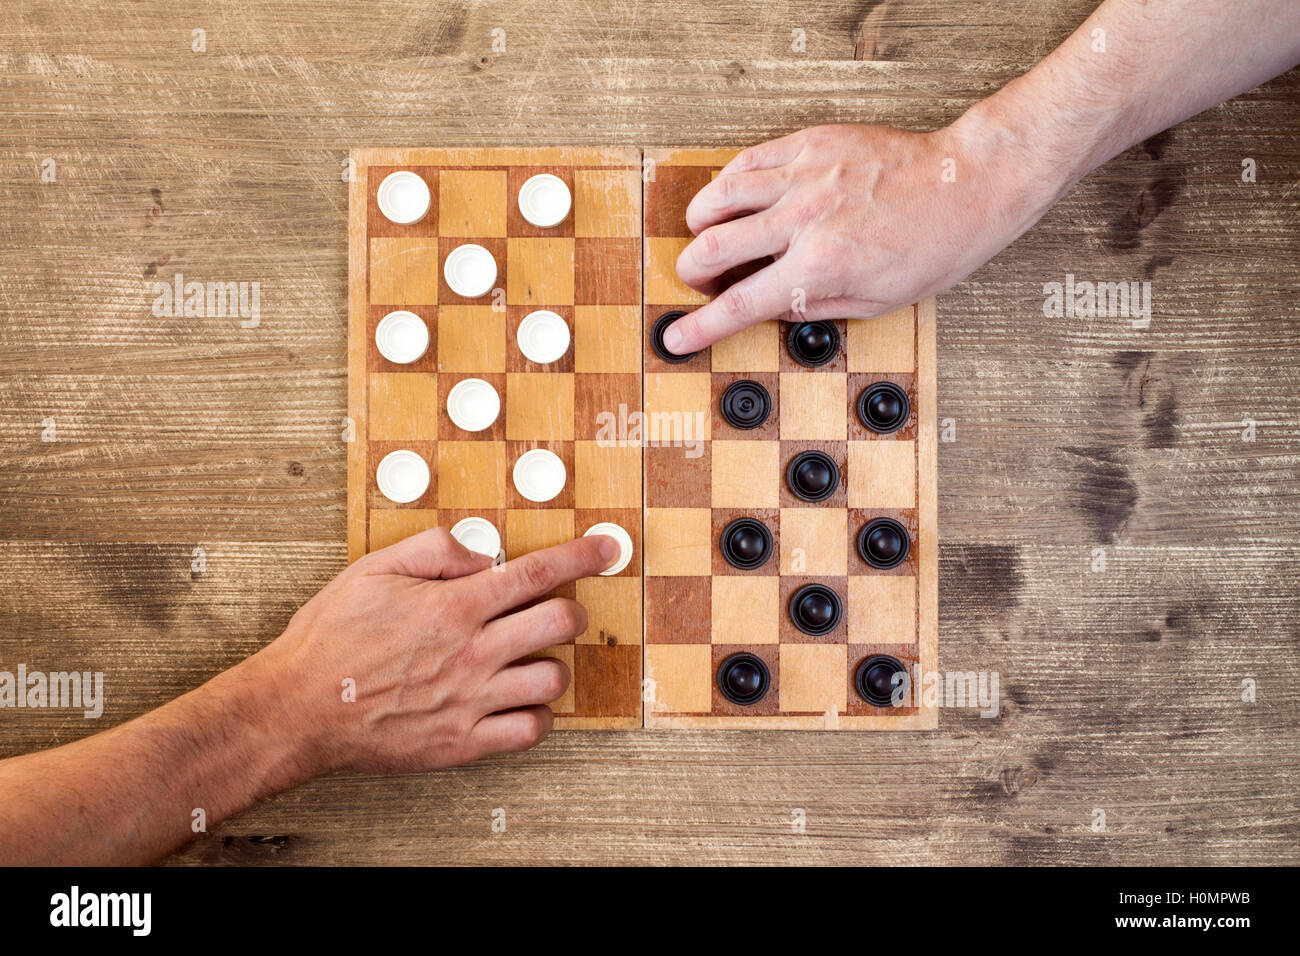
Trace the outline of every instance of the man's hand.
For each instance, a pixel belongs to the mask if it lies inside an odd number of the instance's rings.
[[[152,862],[193,836],[199,815],[207,828],[261,799],[328,771],[405,772],[445,767],[493,753],[526,749],[543,739],[551,728],[550,702],[562,695],[570,679],[563,664],[553,660],[519,661],[529,655],[585,631],[587,613],[572,600],[539,598],[568,582],[606,569],[619,554],[617,542],[605,536],[586,537],[496,566],[463,548],[443,529],[433,529],[363,558],[341,573],[296,613],[279,639],[202,686],[134,720],[64,746],[0,761],[0,863],[90,865]],[[355,686],[355,701],[345,699],[345,680]]]
[[[665,332],[664,344],[675,353],[692,352],[766,319],[873,318],[943,290],[964,278],[1024,232],[1083,176],[1115,154],[1169,126],[1286,70],[1300,60],[1300,4],[1293,0],[1239,0],[1232,4],[1209,4],[1195,0],[1107,0],[1047,59],[941,130],[919,134],[872,126],[826,126],[809,129],[747,149],[730,162],[688,207],[687,222],[697,238],[678,257],[680,279],[716,299],[683,317]],[[772,257],[774,261],[726,289],[718,288],[724,272]]]
[[[793,319],[866,318],[881,316],[955,284],[1029,227],[1053,197],[1045,190],[1041,204],[1014,183],[993,179],[980,142],[966,124],[920,135],[883,127],[848,125],[814,127],[747,149],[734,158],[690,203],[685,218],[695,237],[676,262],[679,277],[696,290],[719,297],[677,321],[665,334],[665,344],[676,353],[692,352],[764,320],[780,317]],[[718,287],[723,273],[770,256],[776,260],[724,290]]]
[[[489,754],[527,749],[548,736],[553,715],[547,705],[565,693],[570,677],[564,664],[550,658],[522,662],[521,658],[583,634],[588,614],[577,602],[559,597],[532,603],[561,585],[606,569],[619,552],[617,543],[605,536],[582,538],[493,567],[489,559],[469,551],[438,527],[358,560],[295,613],[283,635],[248,662],[263,668],[278,689],[284,717],[305,734],[306,753],[313,773],[341,770],[381,773],[427,770],[464,763]],[[343,702],[343,681],[355,681],[355,702]]]

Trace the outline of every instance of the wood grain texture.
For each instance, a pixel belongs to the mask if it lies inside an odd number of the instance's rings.
[[[1092,175],[1022,239],[940,299],[938,419],[952,418],[956,440],[938,445],[942,667],[999,671],[1003,704],[996,720],[949,708],[932,734],[558,734],[534,752],[430,776],[321,779],[240,815],[176,855],[179,863],[1300,863],[1300,631],[1300,506],[1300,282],[1292,265],[1300,256],[1300,76],[1293,72],[1128,151]],[[459,4],[298,0],[233,5],[25,0],[0,20],[0,462],[0,665],[103,668],[108,696],[102,727],[130,718],[199,683],[276,636],[294,609],[345,565],[347,189],[339,174],[350,149],[389,144],[514,145],[527,142],[731,147],[821,122],[866,121],[932,129],[1030,66],[1084,20],[1095,0],[887,0],[883,3],[621,3],[613,10],[561,0]],[[1042,283],[1079,278],[1153,281],[1153,325],[1043,318]],[[229,318],[154,316],[151,284],[179,272],[192,279],[262,282],[262,321],[252,330]],[[72,740],[97,729],[78,716],[29,710],[0,716],[0,753],[11,754]],[[1242,157],[1257,161],[1258,183],[1240,182]],[[207,53],[190,52],[195,27],[207,30]],[[507,832],[491,833],[491,810],[507,811]],[[194,546],[207,552],[206,573],[190,572]],[[492,28],[507,29],[506,53],[492,52]],[[56,184],[39,180],[45,158],[59,164]],[[1242,679],[1258,681],[1258,700],[1241,702]],[[56,420],[58,442],[41,442],[44,418]],[[805,30],[806,53],[791,51],[792,29]],[[806,832],[792,832],[792,809],[806,811]],[[1242,442],[1243,419],[1256,421],[1256,441]],[[1089,570],[1100,546],[1107,570]]]

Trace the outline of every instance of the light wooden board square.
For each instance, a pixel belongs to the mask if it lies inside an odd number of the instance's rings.
[[[822,575],[843,576],[847,574],[847,558],[848,512],[842,508],[782,508],[780,515],[780,558],[782,575]]]
[[[778,622],[781,614],[779,578],[775,576],[724,575],[712,577],[711,606],[711,641],[715,644],[776,644],[779,639]]]
[[[428,373],[401,372],[397,373],[370,373],[368,377],[370,410],[369,415],[369,438],[380,441],[413,439],[434,440],[437,436],[438,403],[436,375]]]
[[[847,375],[843,373],[798,372],[781,374],[779,387],[780,415],[780,438],[793,440],[844,440],[847,436]]]
[[[876,440],[849,442],[848,481],[848,505],[852,508],[903,509],[915,507],[915,442],[907,441]]]
[[[663,237],[646,237],[644,241],[645,266],[644,275],[644,300],[650,304],[670,304],[675,305],[704,304],[709,298],[685,285],[677,276],[675,263],[680,253],[690,242],[691,238]]]
[[[370,240],[369,302],[374,305],[428,305],[437,303],[439,267],[437,240],[416,238],[375,238]]]
[[[570,373],[512,373],[507,376],[506,413],[506,435],[508,440],[536,440],[569,441],[574,439],[574,376]]]
[[[578,509],[623,508],[640,505],[642,482],[641,447],[637,444],[614,445],[588,441],[576,441],[575,446],[575,504]]]
[[[438,524],[438,511],[430,509],[371,509],[370,514],[369,543],[368,551],[374,552]]]
[[[780,488],[782,478],[779,443],[775,441],[715,441],[711,443],[712,461],[712,507],[717,508],[779,508]]]
[[[574,174],[574,203],[575,235],[579,237],[613,237],[636,238],[640,233],[640,178],[635,170],[614,169],[610,170],[577,170]]]
[[[505,237],[507,233],[507,204],[510,200],[507,189],[507,172],[503,170],[465,170],[443,169],[439,177],[439,235],[460,238]]]
[[[573,539],[575,518],[573,510],[536,508],[532,509],[511,509],[506,512],[506,528],[507,558],[511,559],[533,551],[554,546]]]
[[[572,679],[574,668],[574,644],[563,644],[553,646],[542,651],[529,655],[529,659],[551,659],[558,660],[566,666]],[[548,705],[554,714],[558,715],[574,713],[575,705],[575,696],[574,685],[571,679],[565,693],[557,700]]]
[[[440,508],[453,509],[499,508],[506,499],[506,449],[503,442],[485,441],[469,441],[465,442],[441,441],[438,445],[438,501]]]
[[[572,305],[574,301],[574,239],[557,238],[509,238],[507,255],[507,302],[511,305]]]
[[[654,700],[647,706],[653,711],[660,713],[688,713],[709,712],[712,708],[713,677],[710,644],[658,644],[645,646],[645,677],[654,682]]]
[[[576,587],[576,599],[588,611],[588,630],[576,639],[578,643],[607,645],[611,637],[618,644],[640,644],[642,632],[641,610],[642,584],[639,577],[597,576],[578,580]]]
[[[869,320],[850,320],[847,324],[847,366],[849,372],[873,372],[880,373],[901,372],[912,373],[915,366],[915,306],[910,306],[881,317]]]
[[[645,573],[649,575],[670,576],[692,575],[707,576],[711,574],[711,510],[706,508],[691,509],[647,509],[645,520]]]
[[[780,678],[779,691],[780,709],[784,712],[843,713],[848,709],[847,646],[840,644],[797,644],[782,644],[780,651]]]
[[[855,643],[909,644],[917,640],[916,621],[916,579],[910,576],[894,575],[855,575],[849,579],[848,588],[849,629]]]
[[[663,373],[647,373],[644,377],[645,426],[643,435],[648,442],[666,445],[681,445],[685,442],[709,440],[711,425],[711,375],[707,372],[667,372]]]
[[[494,311],[490,305],[446,305],[439,308],[437,320],[438,367],[440,371],[483,373],[502,372],[506,371],[507,319],[505,311]]]
[[[642,367],[641,354],[641,310],[638,306],[600,305],[579,305],[574,308],[575,322],[575,367],[578,372],[622,373],[639,373]]]
[[[711,348],[712,372],[748,372],[752,373],[775,372],[779,371],[781,342],[780,323],[773,319],[758,324],[713,344]]]

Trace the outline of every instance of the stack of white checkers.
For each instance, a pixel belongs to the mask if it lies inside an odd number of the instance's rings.
[[[465,243],[450,250],[443,263],[443,277],[457,295],[470,299],[484,297],[495,287],[499,267],[491,252],[479,244]],[[544,308],[525,315],[517,330],[516,347],[531,362],[544,365],[559,361],[569,350],[572,334],[563,316]],[[432,338],[424,320],[413,311],[397,310],[384,316],[375,330],[375,345],[384,358],[395,364],[410,364],[425,356]],[[491,427],[501,414],[502,400],[495,387],[486,380],[471,377],[456,384],[447,395],[446,411],[453,424],[466,431],[479,432]],[[550,502],[564,490],[568,477],[564,461],[549,449],[532,449],[519,456],[512,469],[512,480],[520,495],[532,502]],[[427,461],[413,450],[395,450],[379,461],[375,478],[381,494],[397,504],[417,501],[428,489],[432,476]],[[377,199],[381,213],[394,224],[410,225],[420,221],[430,212],[431,192],[423,178],[411,171],[398,171],[386,176],[379,186]],[[518,194],[519,212],[530,224],[548,229],[564,222],[571,210],[572,198],[566,182],[551,174],[538,174],[525,181]],[[502,560],[500,531],[484,517],[468,517],[456,523],[450,532],[465,548]],[[586,530],[585,535],[605,534],[620,542],[621,557],[602,575],[614,575],[628,566],[634,545],[628,531],[613,522],[601,522]]]

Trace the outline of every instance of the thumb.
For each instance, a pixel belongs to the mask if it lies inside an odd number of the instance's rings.
[[[493,558],[469,550],[452,536],[446,528],[439,526],[413,535],[366,557],[370,563],[369,572],[379,574],[396,574],[433,580],[457,578],[483,570],[492,564]]]

